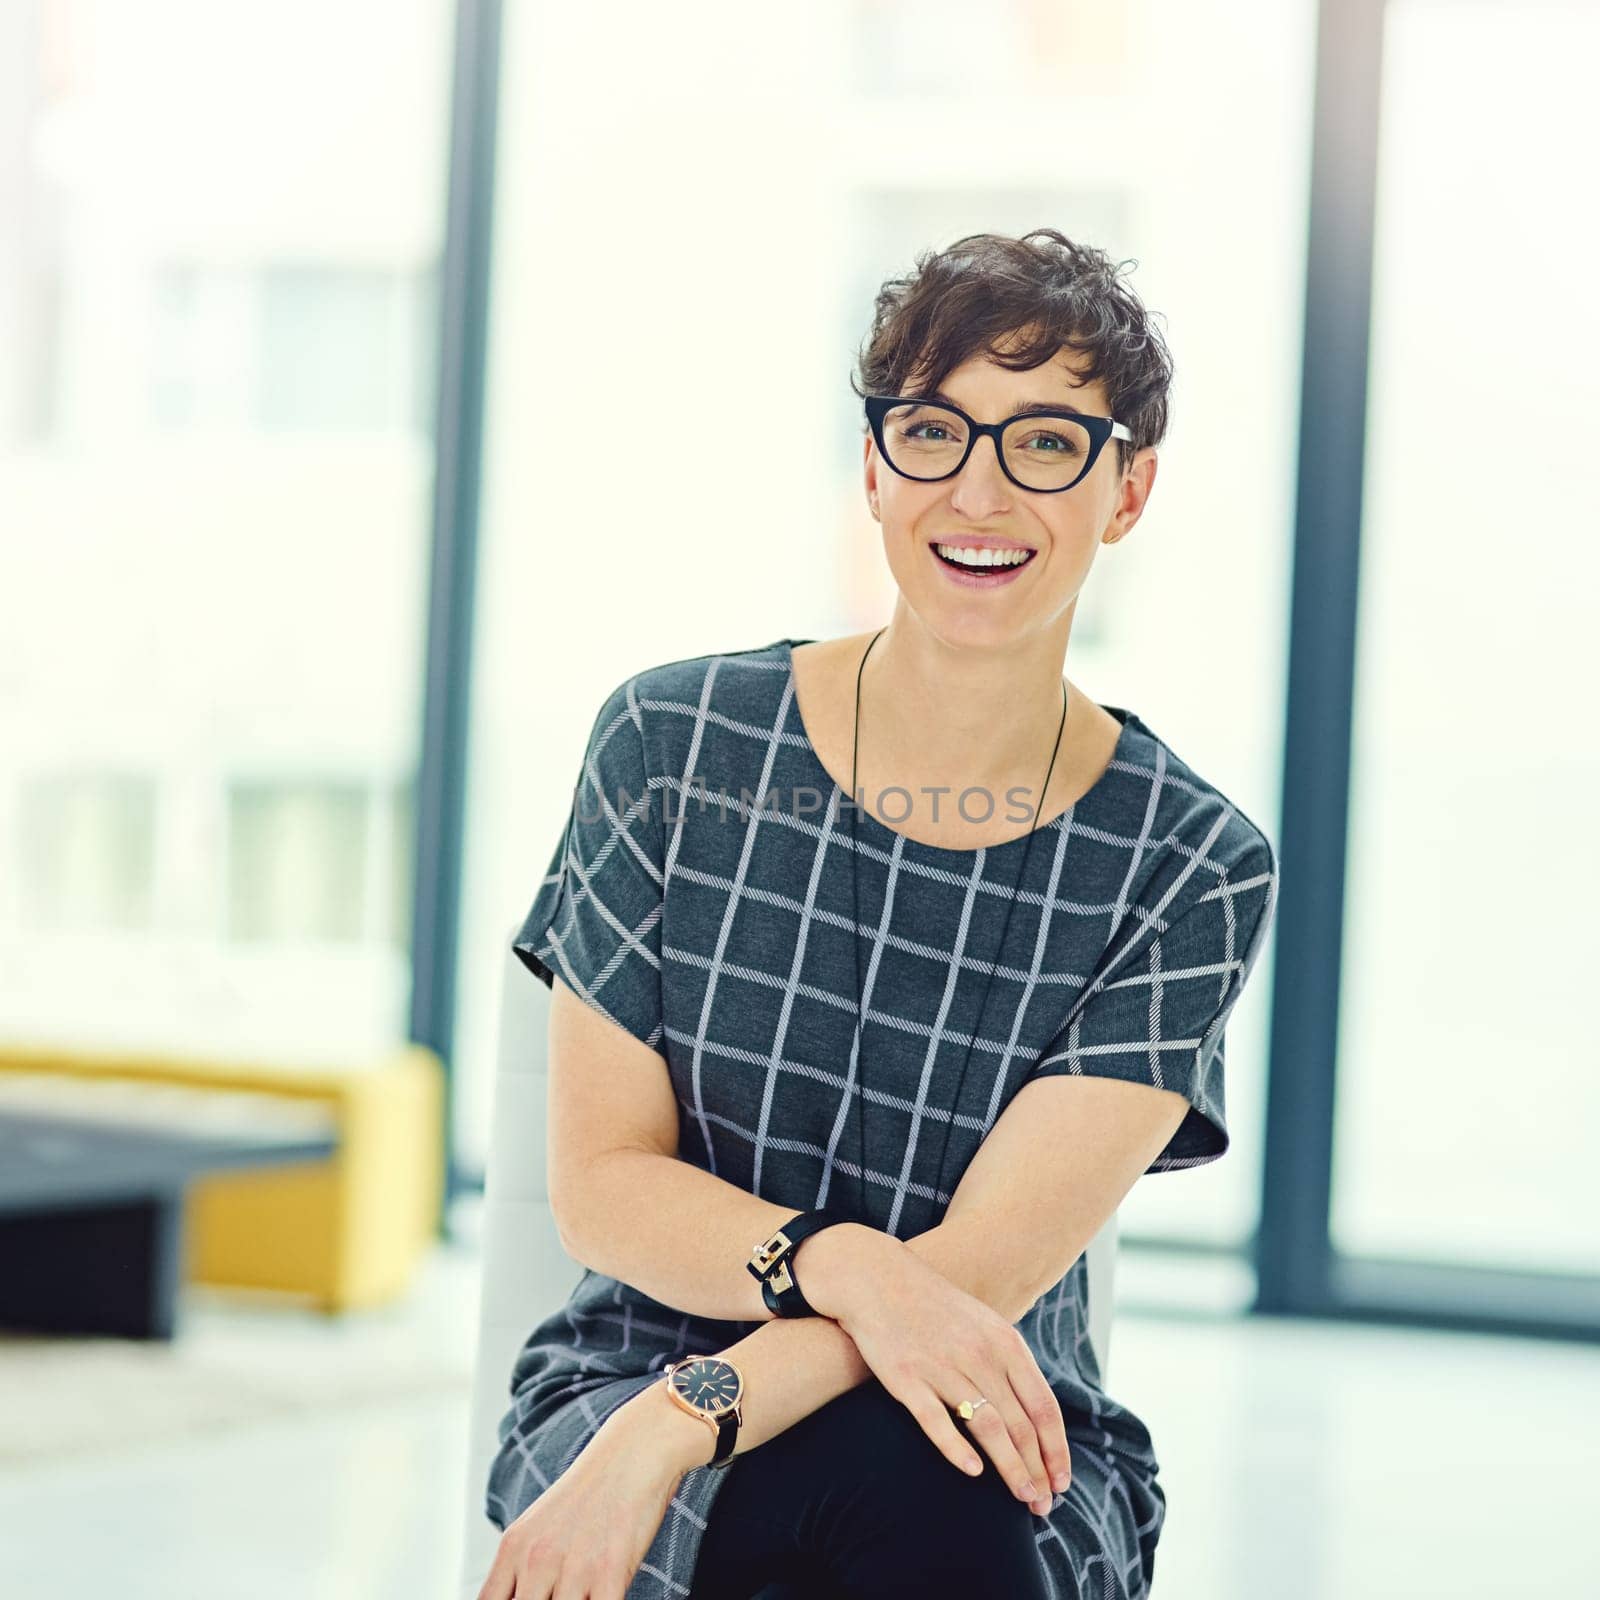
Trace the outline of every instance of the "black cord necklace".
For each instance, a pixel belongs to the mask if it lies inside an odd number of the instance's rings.
[[[851,772],[852,881],[855,927],[853,946],[857,986],[857,1016],[855,1046],[857,1064],[859,1155],[858,1180],[860,1220],[867,1221],[865,1178],[866,1169],[865,1118],[866,1098],[862,1052],[863,990],[859,958],[860,916],[859,912],[857,812],[860,808],[857,760],[859,749],[861,681],[866,659],[884,629],[877,631],[861,657],[856,682],[854,732]],[[1028,834],[1018,878],[1013,885],[995,957],[990,965],[976,1024],[971,1034],[948,1120],[934,1186],[935,1202],[943,1187],[944,1166],[977,1031],[981,1028],[995,971],[1004,952],[1012,912],[1020,886],[1024,879],[1034,836],[1041,830],[1037,824]],[[1063,707],[1052,754],[1040,792],[1039,811],[1043,809],[1067,714],[1067,691],[1063,678]]]

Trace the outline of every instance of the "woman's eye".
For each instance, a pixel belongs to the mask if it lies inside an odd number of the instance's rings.
[[[1078,447],[1076,441],[1058,434],[1047,432],[1033,434],[1026,442],[1030,444],[1043,441],[1060,448],[1048,450],[1042,453],[1075,453]]]

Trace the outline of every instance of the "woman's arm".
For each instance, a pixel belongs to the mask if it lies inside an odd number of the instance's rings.
[[[662,1056],[599,1014],[559,981],[553,987],[549,1042],[547,1192],[563,1246],[575,1260],[678,1310],[711,1319],[763,1323],[773,1319],[748,1264],[753,1248],[804,1207],[777,1205],[679,1158],[679,1107]],[[992,1250],[967,1262],[961,1286],[999,1310],[1016,1304],[1015,1320],[1037,1296],[1038,1286],[1019,1283],[1000,1252]],[[809,1301],[816,1305],[840,1235],[866,1235],[866,1242],[887,1240],[877,1229],[853,1223],[827,1228],[801,1242],[794,1257],[796,1276]]]
[[[577,1194],[568,1194],[562,1240],[569,1254],[585,1266],[623,1282],[677,1310],[713,1319],[791,1323],[818,1319],[773,1318],[747,1265],[752,1249],[801,1209],[775,1204],[673,1156],[629,1148],[595,1158]],[[842,1272],[851,1271],[874,1242],[922,1245],[937,1229],[901,1242],[866,1224],[848,1222],[826,1228],[800,1242],[793,1257],[795,1275],[809,1303],[820,1307]],[[1010,1254],[993,1250],[960,1252],[960,1286],[1016,1321],[1039,1292],[1008,1280],[1004,1269]]]
[[[734,1361],[746,1378],[746,1400],[735,1453],[758,1446],[870,1376],[890,1374],[893,1389],[952,1462],[968,1454],[946,1408],[968,1384],[1010,1414],[982,1411],[972,1430],[1015,1492],[1030,1503],[1039,1484],[1063,1490],[1070,1462],[1060,1410],[1014,1326],[1043,1292],[1064,1274],[1172,1136],[1188,1104],[1175,1092],[1084,1075],[1021,1091],[985,1139],[938,1226],[904,1241],[855,1224],[826,1229],[801,1242],[799,1253],[812,1252],[801,1281],[820,1317],[771,1320],[723,1350],[703,1351]],[[656,1450],[679,1473],[710,1460],[709,1428],[674,1405],[658,1384],[624,1404],[642,1447]],[[970,1314],[979,1299],[996,1315],[992,1327]],[[919,1258],[916,1271],[907,1272],[906,1253]],[[951,1286],[966,1293],[954,1301],[944,1291]]]
[[[829,1245],[827,1267],[817,1273],[846,1292],[846,1304],[819,1306],[822,1317],[771,1320],[725,1351],[741,1365],[747,1387],[735,1454],[755,1448],[870,1375],[853,1339],[828,1313],[880,1302],[886,1319],[911,1351],[932,1350],[939,1359],[921,1373],[942,1380],[937,1391],[918,1381],[919,1364],[888,1361],[898,1391],[951,1462],[972,1472],[983,1470],[973,1444],[985,1449],[1010,1486],[1040,1516],[1051,1508],[1048,1488],[1063,1491],[1070,1476],[1070,1457],[1058,1405],[1013,1328],[943,1277],[981,1255],[942,1225],[908,1244],[930,1250],[930,1262],[919,1260],[919,1250],[872,1229],[830,1228],[806,1240],[803,1247]],[[709,1461],[715,1444],[709,1427],[674,1404],[659,1378],[609,1413],[572,1463],[506,1528],[479,1600],[509,1600],[514,1593],[619,1595],[647,1553],[688,1471]],[[983,1392],[995,1402],[977,1413],[972,1439],[964,1438],[936,1396],[951,1392],[958,1382],[963,1393]],[[1040,1448],[995,1416],[1018,1376],[1024,1416],[1040,1422]],[[853,1324],[866,1351],[881,1346],[870,1323]],[[958,1380],[942,1357],[967,1352]],[[972,1355],[987,1343],[1001,1360],[980,1362]]]
[[[809,1271],[802,1281],[809,1301],[825,1314],[798,1318],[771,1318],[743,1338],[713,1353],[737,1364],[745,1379],[746,1393],[735,1455],[757,1447],[873,1375],[848,1332],[829,1314],[869,1288],[883,1251],[910,1249],[949,1282],[980,1298],[991,1275],[995,1251],[981,1228],[948,1220],[903,1242],[868,1227],[851,1224],[825,1229],[802,1242],[795,1259],[809,1252]],[[682,1472],[707,1463],[716,1445],[709,1428],[674,1404],[659,1382],[625,1404],[644,1436],[664,1448]],[[1033,1302],[1012,1298],[995,1307],[1009,1322],[1019,1319]]]

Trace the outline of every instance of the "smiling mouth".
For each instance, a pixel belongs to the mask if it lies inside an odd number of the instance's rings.
[[[957,547],[932,545],[931,548],[937,559],[950,568],[963,573],[981,575],[1013,572],[1028,564],[1037,553],[1030,549],[1025,551],[1017,550],[993,551],[975,560],[965,560],[944,553]]]

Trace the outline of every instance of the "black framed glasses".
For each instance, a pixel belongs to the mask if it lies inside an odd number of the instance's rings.
[[[1002,470],[1012,483],[1030,492],[1053,493],[1070,489],[1090,471],[1104,446],[1113,438],[1131,441],[1129,428],[1109,417],[1087,415],[1065,408],[1038,407],[993,424],[982,424],[948,401],[905,396],[871,395],[865,397],[866,415],[881,456],[901,476],[926,483],[952,477],[963,468],[980,436],[991,438]]]

